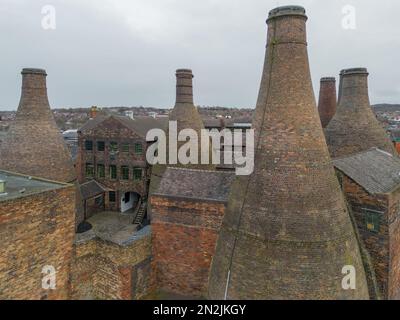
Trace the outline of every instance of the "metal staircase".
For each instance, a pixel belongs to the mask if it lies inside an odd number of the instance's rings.
[[[137,224],[140,225],[143,221],[144,217],[146,213],[146,210],[147,204],[144,200],[140,205],[139,209],[133,222],[133,224]]]

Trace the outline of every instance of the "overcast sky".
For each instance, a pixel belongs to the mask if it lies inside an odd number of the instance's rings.
[[[318,94],[320,76],[337,76],[341,69],[351,67],[367,67],[370,72],[370,94],[372,103],[400,103],[400,22],[398,17],[400,10],[400,0],[305,0],[301,1],[253,0],[18,0],[0,0],[0,71],[0,110],[15,110],[19,101],[21,81],[20,71],[24,67],[46,68],[48,75],[48,85],[51,107],[122,106],[140,106],[169,107],[174,104],[175,86],[175,69],[180,68],[192,68],[195,76],[195,102],[199,105],[215,105],[231,107],[252,107],[256,103],[265,51],[266,33],[265,21],[269,10],[279,5],[298,4],[305,6],[309,17],[308,26],[309,53],[315,93]],[[42,8],[46,5],[54,5],[56,16],[56,28],[45,30],[42,25],[43,19]],[[347,4],[355,8],[355,29],[349,23],[342,11]]]

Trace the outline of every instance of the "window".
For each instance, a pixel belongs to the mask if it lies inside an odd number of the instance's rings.
[[[135,153],[139,155],[141,155],[143,152],[143,147],[141,143],[136,143],[135,146]]]
[[[116,142],[110,142],[110,151],[113,152],[117,152],[118,150],[118,143]]]
[[[110,191],[109,194],[109,202],[111,202],[115,203],[116,201],[116,192],[112,191]]]
[[[98,164],[97,167],[97,172],[98,178],[105,178],[105,168],[104,164]]]
[[[88,151],[92,151],[93,149],[93,141],[89,140],[85,140],[85,150]]]
[[[140,168],[135,168],[133,173],[135,181],[136,180],[141,180],[142,178],[142,169]]]
[[[123,145],[122,143],[122,152],[127,153],[129,153],[129,144],[128,143],[124,143]]]
[[[86,163],[86,177],[89,177],[90,178],[94,176],[94,166],[92,164]]]
[[[117,180],[117,167],[115,165],[111,165],[110,168],[110,178],[115,180],[116,178]]]
[[[104,152],[105,150],[105,142],[103,141],[98,141],[97,144],[97,151]]]
[[[371,232],[378,233],[380,230],[380,225],[381,217],[383,214],[383,212],[376,211],[367,209],[362,209],[364,213],[366,229]]]
[[[129,167],[125,166],[123,166],[121,167],[121,171],[122,179],[125,180],[129,180]]]

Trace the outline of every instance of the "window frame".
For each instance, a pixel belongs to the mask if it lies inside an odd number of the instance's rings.
[[[97,177],[103,179],[105,178],[106,174],[105,169],[105,165],[103,164],[97,164]],[[103,169],[100,169],[101,168]]]
[[[111,180],[117,180],[118,178],[117,166],[115,165],[110,165],[109,168],[109,176]],[[113,177],[113,172],[115,172],[115,177]],[[113,170],[114,169],[116,170]]]
[[[136,181],[138,181],[142,180],[143,176],[143,168],[133,168],[133,179]],[[136,174],[140,171],[140,177]]]
[[[85,151],[93,151],[93,140],[89,140],[85,139],[84,146],[85,144]]]
[[[85,163],[85,177],[88,178],[94,178],[95,174],[95,169],[93,164],[91,163]],[[91,169],[91,173],[88,173],[89,168]]]
[[[121,151],[124,153],[129,153],[130,151],[130,144],[128,143],[122,143],[121,146]]]
[[[143,155],[143,144],[138,142],[136,142],[134,148],[135,154],[138,155]]]
[[[97,141],[96,145],[98,153],[99,152],[104,152],[105,150],[105,141]],[[101,143],[102,145],[102,151],[101,148],[99,147]]]
[[[384,214],[384,212],[370,209],[366,208],[362,208],[363,213],[364,217],[364,222],[366,230],[371,233],[375,233],[376,234],[380,232],[380,230],[382,222],[382,218]],[[370,225],[371,226],[373,227],[371,229]]]
[[[130,173],[129,166],[121,166],[121,179],[124,180],[129,180],[130,178]],[[128,170],[126,171],[123,170]]]
[[[112,203],[116,203],[117,198],[116,196],[116,192],[114,191],[109,191],[108,195],[109,199],[109,202]],[[111,196],[112,195],[114,196]]]
[[[119,149],[119,145],[118,142],[112,141],[110,141],[109,146],[110,153],[117,153]]]

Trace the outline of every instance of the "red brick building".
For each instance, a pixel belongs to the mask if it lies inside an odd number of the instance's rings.
[[[163,123],[151,117],[144,117],[133,119],[126,117],[111,115],[109,116],[99,116],[88,121],[78,132],[78,149],[79,147],[77,166],[79,180],[81,184],[93,180],[104,189],[103,199],[101,194],[97,194],[97,206],[101,206],[105,210],[125,212],[133,210],[147,200],[150,177],[150,167],[146,160],[146,153],[148,145],[146,138],[147,130],[163,127]],[[90,217],[93,213],[87,206],[86,218]],[[93,196],[93,191],[89,191],[89,195]]]
[[[376,289],[372,285],[373,279],[369,279],[369,285],[372,298],[377,298],[377,294],[373,291],[377,289],[378,297],[385,299],[400,299],[400,169],[400,159],[376,148],[371,150],[334,160],[334,164],[337,169],[342,188],[351,207],[363,244],[370,256],[377,283]]]
[[[152,228],[152,237],[153,255],[157,287],[162,291],[182,295],[188,297],[206,297],[208,284],[208,280],[211,262],[215,250],[216,242],[224,214],[231,183],[235,175],[231,173],[173,168],[167,168],[159,187],[151,199],[153,211]]]

